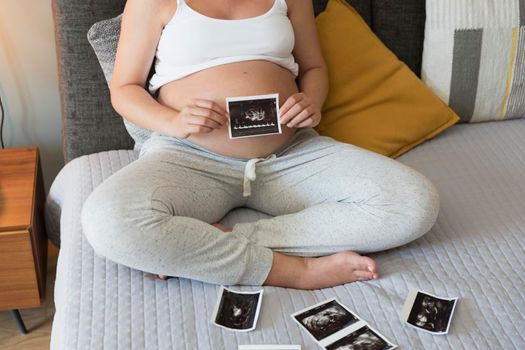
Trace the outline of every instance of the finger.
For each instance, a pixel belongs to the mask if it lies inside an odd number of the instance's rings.
[[[312,126],[313,124],[313,118],[309,117],[307,119],[296,125],[294,127],[298,128],[302,128]]]
[[[300,101],[290,108],[287,113],[284,114],[286,115],[282,115],[281,122],[281,124],[284,124],[295,118],[300,113],[311,106],[306,104],[305,101]]]
[[[227,119],[228,113],[223,107],[214,101],[210,100],[202,99],[198,99],[198,98],[193,100],[196,106],[212,110]]]
[[[227,123],[227,119],[213,110],[202,107],[193,107],[190,112],[192,117],[195,116],[210,118],[222,126],[226,124]]]
[[[284,109],[280,110],[280,115],[284,117],[286,115],[290,113],[293,115],[299,112],[295,109],[299,108],[297,106],[302,109],[301,107],[304,107],[309,104],[305,102],[304,96],[300,95],[294,95],[288,99],[285,104],[286,105]],[[294,108],[296,111],[296,113],[293,113]]]
[[[227,111],[221,105],[216,102],[212,100],[202,99],[197,98],[193,100],[195,105],[201,107],[214,110],[218,113],[220,114],[227,115]]]
[[[304,121],[310,117],[311,116],[313,116],[313,114],[310,108],[308,108],[303,110],[292,119],[287,125],[289,127],[293,127]]]
[[[188,125],[188,132],[193,134],[204,133],[209,133],[213,131],[213,129],[209,127],[201,125]]]
[[[302,100],[304,97],[304,95],[300,93],[296,93],[296,94],[291,95],[280,108],[280,114],[283,115],[294,105],[298,102]]]
[[[314,114],[309,116],[308,118],[299,124],[296,125],[297,128],[310,127],[315,127],[319,124],[321,117],[320,113],[314,113]]]
[[[189,120],[188,119],[188,124],[193,125],[201,125],[210,127],[216,129],[223,127],[220,123],[213,119],[208,117],[198,116],[194,116],[193,114]]]

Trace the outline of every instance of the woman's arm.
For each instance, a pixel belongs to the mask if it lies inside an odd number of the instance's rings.
[[[321,110],[328,93],[328,76],[326,64],[322,55],[317,32],[312,0],[286,0],[288,7],[288,14],[294,30],[295,38],[295,44],[293,52],[294,57],[299,65],[299,76],[297,77],[300,93],[292,95],[281,108],[281,124],[289,123],[288,127],[297,127],[316,126],[319,122],[321,118]]]
[[[176,1],[170,0],[128,0],[123,13],[121,30],[110,89],[112,105],[119,114],[131,122],[143,128],[155,131],[165,135],[186,138],[191,134],[208,133],[225,125],[228,120],[226,111],[214,101],[202,99],[195,99],[179,111],[163,105],[151,96],[145,86],[146,82],[164,26],[172,17],[176,9]]]
[[[176,1],[162,0],[128,0],[123,13],[121,31],[116,54],[114,69],[110,86],[111,102],[115,110],[123,117],[140,127],[159,132],[165,131],[176,117],[177,111],[159,103],[150,95],[145,86],[148,74],[152,65],[159,39],[163,28],[173,10],[169,8]]]

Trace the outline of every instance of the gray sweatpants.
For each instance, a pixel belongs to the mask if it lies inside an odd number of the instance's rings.
[[[370,151],[320,135],[313,128],[302,128],[282,147],[266,157],[252,159],[232,158],[212,152],[187,140],[170,137],[155,133],[144,144],[138,159],[115,173],[98,186],[87,199],[82,210],[82,224],[86,237],[97,253],[117,262],[146,272],[190,278],[212,283],[262,285],[272,266],[273,250],[291,255],[319,256],[347,250],[363,253],[385,250],[405,244],[425,234],[434,225],[439,209],[439,196],[433,184],[420,173],[397,161]],[[209,224],[217,222],[232,209],[242,205],[274,216],[254,222],[237,224],[231,233],[225,233]]]

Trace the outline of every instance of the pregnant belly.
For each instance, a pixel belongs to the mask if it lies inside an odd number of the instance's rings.
[[[234,96],[257,95],[275,93],[279,93],[279,105],[282,106],[289,96],[299,91],[293,75],[290,71],[272,62],[259,60],[237,62],[216,66],[200,71],[162,86],[159,92],[158,102],[176,110],[181,110],[184,106],[189,105],[194,98],[200,98],[214,101],[226,110],[225,97]],[[229,138],[228,125],[218,129],[214,129],[211,133],[193,134],[186,139],[213,152],[236,158],[247,158],[264,157],[270,154],[291,138],[297,129],[281,125],[282,134],[233,139]]]

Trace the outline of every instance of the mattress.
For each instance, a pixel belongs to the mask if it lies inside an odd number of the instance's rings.
[[[237,349],[238,344],[301,344],[303,349],[318,349],[317,344],[289,317],[292,313],[334,296],[394,343],[405,349],[525,349],[524,293],[525,287],[525,119],[500,122],[455,125],[439,136],[401,156],[399,160],[426,175],[439,189],[441,201],[440,215],[433,229],[421,238],[403,247],[370,255],[378,261],[381,278],[373,281],[359,282],[319,290],[305,291],[274,287],[264,287],[264,296],[256,330],[245,333],[233,332],[214,326],[209,322],[220,286],[184,279],[155,280],[153,276],[112,262],[95,254],[83,235],[80,223],[81,204],[94,188],[113,173],[136,159],[137,153],[130,150],[118,150],[82,156],[68,163],[56,178],[49,193],[46,208],[46,222],[51,239],[61,246],[57,267],[55,294],[56,313],[52,323],[51,349]],[[433,335],[411,328],[399,321],[399,315],[410,286],[441,296],[460,297],[448,335]],[[221,222],[228,225],[238,222],[254,221],[267,215],[244,208],[238,208],[229,213]],[[235,286],[237,290],[246,291],[259,289],[252,286]]]

